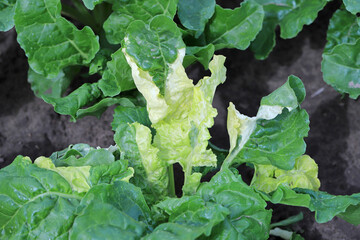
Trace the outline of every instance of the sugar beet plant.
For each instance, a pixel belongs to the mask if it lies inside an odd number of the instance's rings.
[[[280,37],[286,39],[295,37],[305,25],[312,23],[320,11],[330,0],[246,0],[236,9],[225,9],[216,4],[214,0],[160,0],[156,1],[146,0],[66,0],[62,2],[58,0],[3,0],[0,4],[0,31],[7,31],[15,25],[18,41],[28,57],[30,67],[28,79],[35,94],[54,106],[55,111],[61,114],[70,115],[73,121],[87,115],[99,116],[110,105],[119,104],[125,106],[141,104],[131,90],[135,88],[130,69],[122,52],[124,37],[133,38],[137,43],[142,45],[141,51],[129,53],[139,60],[140,67],[149,71],[158,87],[163,90],[164,74],[167,70],[166,64],[174,61],[176,55],[172,47],[176,40],[182,39],[186,47],[184,67],[198,60],[206,69],[215,50],[226,48],[245,49],[250,48],[258,59],[264,59],[269,55],[276,43],[275,28],[280,27]],[[331,18],[327,37],[328,41],[323,54],[322,68],[326,82],[342,93],[348,93],[353,98],[357,98],[360,93],[359,61],[357,60],[360,49],[360,22],[356,14],[360,12],[360,0],[344,0],[344,5]],[[68,88],[74,78],[81,71],[82,75],[94,75],[97,82],[84,84],[69,94]]]
[[[267,208],[267,203],[306,207],[315,212],[316,221],[323,223],[337,216],[355,225],[360,224],[360,193],[349,196],[334,196],[319,190],[320,184],[316,162],[309,156],[304,155],[306,147],[304,140],[309,130],[309,116],[299,105],[305,98],[305,90],[300,78],[291,75],[285,84],[269,95],[262,98],[257,115],[251,118],[238,112],[233,104],[229,104],[227,125],[230,141],[230,150],[222,150],[209,143],[210,135],[208,130],[213,124],[217,111],[211,106],[216,87],[226,80],[225,57],[214,55],[214,51],[223,48],[252,49],[258,58],[266,58],[275,44],[275,27],[280,24],[282,38],[293,38],[305,24],[310,24],[328,1],[245,1],[236,9],[223,9],[212,1],[133,1],[64,1],[52,0],[16,1],[8,0],[0,3],[0,28],[7,31],[15,24],[19,42],[29,59],[29,80],[35,93],[53,105],[57,112],[70,115],[73,120],[89,114],[100,116],[106,107],[117,103],[113,124],[115,145],[108,148],[93,148],[85,144],[75,144],[48,157],[39,157],[33,162],[28,157],[18,156],[11,165],[0,170],[0,239],[267,239],[270,234],[289,239],[302,239],[300,235],[277,228],[285,223],[271,223],[272,211]],[[342,92],[347,92],[355,99],[358,95],[359,20],[354,14],[359,11],[356,1],[344,1],[345,6],[335,13],[330,23],[323,63],[324,78]],[[99,79],[96,83],[86,83],[64,97],[72,79],[80,70],[81,66],[88,67],[89,75],[98,73]],[[211,76],[202,78],[196,85],[187,77],[184,67],[197,60],[211,70]],[[180,164],[184,173],[184,181],[180,197],[175,192],[174,164]],[[244,183],[236,169],[242,163],[255,169],[251,184]],[[201,182],[201,178],[213,171],[211,181]],[[76,26],[88,25],[79,31]],[[172,21],[176,13],[179,21]]]

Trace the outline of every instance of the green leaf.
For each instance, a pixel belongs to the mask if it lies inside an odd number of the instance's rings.
[[[358,0],[343,0],[343,2],[347,10],[353,14],[355,14],[359,12],[360,12],[360,1]]]
[[[329,0],[308,0],[296,1],[292,0],[291,2],[293,5],[295,1],[295,8],[292,4],[292,9],[281,19],[280,23],[281,32],[280,36],[284,39],[294,38],[302,29],[304,25],[309,25],[315,20],[317,16],[319,11],[323,9]]]
[[[128,27],[133,21],[140,20],[145,23],[149,23],[151,18],[160,15],[164,15],[173,18],[176,12],[176,8],[177,0],[160,0],[156,1],[148,0],[126,0],[124,1],[115,1],[113,7],[114,11],[104,23],[104,29],[106,33],[106,37],[109,42],[113,44],[119,44],[124,39],[126,31]]]
[[[14,25],[14,15],[16,0],[3,0],[0,4],[0,31],[7,31],[11,29]]]
[[[88,9],[93,10],[97,4],[99,4],[103,2],[105,0],[82,0],[84,4]]]
[[[145,239],[158,239],[164,237],[172,237],[172,239],[267,239],[269,235],[269,228],[271,216],[271,211],[265,209],[266,203],[260,195],[243,182],[239,176],[237,178],[229,169],[218,173],[214,176],[210,182],[201,185],[197,193],[192,196],[184,196],[181,198],[169,198],[155,205],[152,210],[155,221],[162,223],[156,227],[153,232],[145,237]]]
[[[360,25],[357,21],[357,17],[344,10],[338,10],[333,16],[330,21],[327,37],[328,42],[327,43],[323,55],[322,67],[323,77],[326,83],[334,87],[338,91],[342,93],[348,93],[350,97],[356,99],[360,94],[360,64],[358,59],[360,55]]]
[[[150,210],[144,198],[140,189],[129,183],[122,181],[116,181],[112,184],[103,184],[97,185],[90,190],[81,201],[81,205],[89,205],[94,202],[100,205],[105,204],[111,205],[130,217],[135,220],[144,222],[140,225],[146,225],[143,223],[150,223],[151,219]],[[86,207],[85,210],[86,213]]]
[[[57,159],[53,161],[54,163],[57,167],[62,166],[95,166],[105,164],[110,164],[115,161],[115,157],[114,157],[113,153],[105,149],[98,149],[90,148],[90,149],[86,154],[82,155],[79,157],[80,152],[76,152],[70,151],[72,152],[67,152],[64,157],[60,158]]]
[[[309,195],[305,194],[299,194],[294,190],[282,185],[279,185],[277,189],[273,192],[269,194],[263,193],[265,192],[260,192],[262,196],[266,201],[270,201],[275,204],[282,204],[294,206],[304,207],[308,207],[310,203],[311,199]]]
[[[0,170],[0,239],[84,239],[112,236],[116,233],[124,238],[115,237],[119,239],[138,239],[143,233],[151,220],[150,211],[139,189],[132,185],[123,181],[116,181],[126,173],[126,162],[115,161],[110,168],[91,167],[90,174],[91,183],[88,187],[86,194],[77,192],[80,181],[88,181],[88,171],[83,167],[63,167],[55,168],[49,159],[43,157],[36,160],[36,164],[32,164],[30,159],[19,155],[11,165]],[[113,180],[113,184],[105,184]]]
[[[98,73],[102,75],[106,67],[107,62],[111,60],[111,55],[113,52],[113,51],[107,48],[101,48],[96,54],[94,58],[91,62],[89,68],[89,74],[92,75]]]
[[[223,163],[222,169],[228,167],[235,163],[242,163],[247,162],[249,163],[271,165],[286,170],[292,169],[295,164],[295,159],[304,154],[306,146],[303,138],[306,137],[309,130],[309,117],[305,110],[300,109],[299,104],[304,100],[305,94],[305,89],[300,79],[294,76],[290,76],[287,82],[282,86],[271,94],[265,97],[261,101],[261,105],[256,116],[251,118],[241,114],[236,109],[231,102],[228,111],[228,121],[227,126],[230,138],[230,153]]]
[[[104,72],[102,78],[98,83],[100,88],[105,96],[109,96],[112,97],[117,95],[121,93],[120,92],[136,88],[135,87],[131,73],[131,69],[127,62],[121,48],[115,52],[115,53],[111,55],[112,60],[107,62],[107,67]]]
[[[29,67],[28,76],[28,81],[31,85],[31,88],[37,97],[47,96],[56,98],[60,98],[64,93],[67,89],[71,82],[74,76],[79,72],[79,68],[75,67],[67,68],[60,71],[58,75],[54,78],[47,78],[42,75],[37,73]]]
[[[246,49],[255,38],[259,31],[261,30],[264,13],[262,6],[253,1],[248,0],[242,3],[240,7],[233,10],[229,9],[224,9],[217,5],[215,9],[215,13],[207,25],[205,30],[206,42],[214,45],[216,50],[224,48],[236,48],[242,50]]]
[[[85,27],[80,31],[71,23],[61,16],[61,4],[60,0],[50,0],[36,1],[18,0],[15,9],[15,22],[16,30],[18,35],[17,39],[21,46],[24,50],[28,58],[30,66],[34,71],[48,78],[53,78],[57,77],[61,70],[67,66],[76,65],[88,65],[94,57],[99,48],[98,38],[89,27]]]
[[[307,155],[303,155],[295,160],[295,164],[294,169],[288,171],[279,169],[271,165],[259,165],[255,164],[255,171],[254,176],[251,183],[251,186],[261,191],[268,193],[275,191],[279,185],[285,185],[291,188],[305,188],[317,191],[320,186],[320,182],[317,177],[318,173],[318,167],[314,160]]]
[[[184,48],[184,44],[182,40],[180,31],[172,20],[165,16],[161,15],[153,18],[148,25],[141,21],[135,21],[131,23],[127,29],[126,36],[124,43],[124,47],[127,55],[131,56],[133,60],[142,70],[147,71],[153,79],[153,80],[163,93],[164,82],[168,74],[169,68],[169,64],[173,63],[176,59],[178,54],[178,49]],[[129,66],[131,64],[128,59]]]
[[[287,187],[283,186],[279,186],[277,190],[269,194],[261,193],[265,200],[270,201],[274,203],[286,204],[286,205],[306,207],[315,212],[315,218],[318,223],[324,223],[330,221],[333,217],[337,216],[342,218],[352,224],[356,225],[360,225],[360,215],[358,215],[360,207],[360,195],[359,193],[351,195],[332,195],[325,192],[319,191],[314,191],[309,189],[305,189],[297,188],[293,190]]]
[[[117,181],[112,184],[103,184],[93,187],[82,200],[77,210],[77,216],[73,223],[73,225],[69,235],[69,239],[125,239],[139,239],[146,230],[147,222],[150,221],[149,210],[139,189],[128,183],[120,181]]]
[[[210,201],[215,203],[220,204],[224,207],[228,208],[230,213],[222,223],[214,227],[210,236],[208,239],[268,239],[269,235],[269,228],[271,217],[271,210],[266,210],[267,203],[255,191],[242,181],[240,176],[236,176],[229,170],[223,170],[216,174],[209,183],[203,183],[199,188],[198,193],[206,202]]]
[[[222,222],[229,213],[228,209],[219,204],[210,202],[206,202],[199,196],[191,196],[187,197],[166,199],[153,207],[162,215],[168,216],[167,222],[162,224],[155,228],[153,232],[144,239],[157,239],[157,237],[175,234],[174,239],[195,239],[200,236],[209,236],[214,226]],[[184,234],[179,234],[174,228],[184,229]]]
[[[195,38],[198,38],[203,32],[207,21],[211,18],[215,11],[215,7],[216,3],[215,0],[180,0],[178,4],[178,16],[183,26],[190,30],[195,31]]]
[[[66,115],[70,115],[72,120],[76,122],[77,111],[81,108],[87,105],[94,103],[97,99],[101,97],[101,91],[98,87],[97,83],[90,84],[86,83],[65,97],[60,98],[56,98],[48,96],[42,96],[43,100],[48,103],[53,105],[56,112]]]
[[[25,238],[30,239],[53,239],[62,235],[66,236],[68,231],[71,229],[73,220],[75,217],[75,211],[82,197],[76,192],[72,190],[70,183],[56,172],[41,168],[31,163],[30,159],[22,156],[18,156],[11,165],[0,170],[0,239],[7,239]]]
[[[94,201],[94,203],[90,203],[83,211],[79,213],[73,224],[69,239],[73,240],[82,239],[108,239],[131,240],[141,239],[140,238],[146,230],[146,225],[140,222],[135,220],[126,214],[122,212],[120,208],[112,202],[111,203]]]
[[[77,110],[76,115],[76,119],[77,119],[90,115],[97,116],[95,117],[100,118],[104,111],[109,107],[117,104],[123,106],[133,106],[134,104],[130,99],[126,98],[123,98],[118,97],[114,98],[106,98],[102,99],[98,102],[91,106],[84,109],[81,109]]]
[[[289,77],[287,82],[267,96],[263,97],[261,101],[260,105],[275,106],[279,106],[284,108],[288,108],[290,110],[293,108],[299,107],[297,106],[302,103],[305,98],[306,94],[304,86],[301,80],[295,76],[291,75]]]
[[[111,124],[113,130],[117,130],[115,129],[120,125],[124,123],[132,123],[137,122],[145,126],[150,127],[151,127],[151,121],[150,121],[146,107],[127,107],[119,106],[115,108],[114,113],[114,119],[112,123]]]
[[[344,93],[348,93],[352,99],[357,99],[360,94],[360,38],[355,44],[344,44],[338,45],[330,52],[323,54],[322,68],[323,76],[324,80],[338,91]]]
[[[296,158],[305,153],[306,145],[303,138],[308,135],[309,127],[309,117],[305,110],[296,109],[290,112],[285,108],[282,113],[273,119],[269,120],[265,119],[256,120],[256,127],[251,134],[248,140],[245,144],[243,148],[239,153],[238,157],[241,161],[259,164],[270,164],[282,169],[290,170],[294,167]]]
[[[256,58],[256,59],[263,60],[267,58],[276,44],[276,36],[275,31],[278,24],[278,22],[277,18],[274,18],[265,16],[262,28],[255,40],[251,43],[250,48],[254,54]]]
[[[119,180],[127,182],[132,178],[134,174],[134,170],[130,166],[128,169],[128,165],[127,162],[122,160],[118,160],[109,164],[104,164],[95,166],[90,169],[90,178],[89,176],[90,185],[93,186],[103,183],[106,183],[110,184],[114,182]]]
[[[0,211],[1,218],[0,223],[0,233],[1,237],[10,236],[14,237],[19,236],[27,236],[30,238],[54,238],[62,235],[69,231],[72,225],[73,220],[75,217],[75,209],[82,197],[71,190],[75,183],[73,178],[69,183],[67,176],[61,178],[66,172],[55,168],[50,171],[32,164],[30,159],[19,155],[10,166],[1,170],[0,175],[1,179],[5,178],[12,182],[11,187],[4,185],[5,181],[1,180],[0,187],[1,196],[0,200],[3,207]],[[35,162],[45,168],[46,162],[46,158],[40,158]],[[77,169],[73,168],[67,168],[69,174]],[[36,215],[28,214],[33,212],[36,209]],[[51,163],[50,159],[47,159],[48,163]],[[80,170],[84,167],[76,168]],[[55,172],[59,171],[60,175]],[[46,223],[51,222],[51,224]]]
[[[344,195],[344,196],[341,195],[337,196],[331,195],[325,192],[318,191],[314,191],[307,189],[297,189],[296,191],[297,193],[306,194],[310,195],[311,201],[309,207],[310,211],[315,211],[315,217],[316,221],[320,223],[324,223],[330,221],[333,217],[338,215],[341,217],[345,217],[345,220],[351,220],[346,218],[349,213],[351,215],[355,210],[355,208],[358,213],[360,206],[360,193],[355,194],[348,196]],[[354,216],[353,217],[350,222],[355,225],[360,225],[360,215]],[[352,205],[352,211],[348,212],[347,209]]]
[[[185,55],[183,63],[184,67],[186,67],[196,61],[200,62],[204,67],[207,71],[209,64],[209,63],[213,55],[214,55],[215,49],[214,45],[210,44],[204,47],[194,47],[188,46],[186,49],[186,55]]]
[[[344,44],[355,44],[358,39],[360,39],[360,25],[357,21],[357,17],[347,11],[343,10],[337,10],[334,14],[330,20],[328,29],[327,34],[327,42],[325,47],[324,52],[328,53],[332,51],[336,46]]]
[[[164,239],[181,240],[185,240],[194,239],[194,235],[195,235],[192,229],[187,226],[175,223],[163,223],[154,229],[154,230],[151,234],[147,235],[142,239],[147,240],[153,240]]]
[[[251,45],[251,50],[254,52],[257,59],[266,59],[276,44],[276,39],[275,30],[278,25],[280,25],[281,31],[280,37],[286,39],[295,37],[302,29],[304,25],[309,25],[316,19],[318,12],[324,8],[328,0],[275,0],[256,0],[264,9],[265,15],[262,28],[254,41]]]
[[[94,149],[94,148],[87,144],[80,143],[80,144],[71,145],[65,149],[52,153],[50,157],[49,157],[57,167],[58,166],[57,162],[61,162],[65,159],[71,157],[69,156],[73,156],[77,158],[82,157],[86,155],[92,150]]]
[[[296,234],[295,231],[292,235],[290,240],[305,240],[300,234]]]

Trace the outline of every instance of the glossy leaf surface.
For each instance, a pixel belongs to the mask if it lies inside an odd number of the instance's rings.
[[[0,31],[7,31],[11,29],[14,25],[14,15],[16,0],[3,0],[0,4]]]
[[[357,17],[344,10],[338,10],[333,16],[330,21],[327,37],[328,42],[327,43],[323,54],[322,69],[324,80],[338,91],[342,93],[348,93],[352,99],[356,99],[360,94],[360,65],[359,61],[360,53],[360,23],[357,18]]]
[[[24,0],[18,0],[15,9],[15,24],[18,35],[17,39],[21,46],[24,50],[28,58],[30,66],[34,71],[48,78],[52,78],[57,77],[60,71],[65,67],[73,65],[84,65],[89,64],[99,49],[98,39],[89,27],[85,27],[79,31],[75,26],[60,15],[61,9],[61,0],[28,1]]]

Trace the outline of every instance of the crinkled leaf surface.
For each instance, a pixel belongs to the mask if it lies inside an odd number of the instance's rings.
[[[250,185],[257,189],[269,193],[275,191],[279,185],[285,185],[291,188],[304,188],[313,190],[317,191],[320,186],[320,182],[317,177],[318,173],[318,167],[314,160],[307,155],[303,155],[295,160],[295,167],[291,170],[282,170],[275,167],[271,165],[255,165],[255,174]]]
[[[131,23],[136,20],[140,20],[145,23],[148,23],[152,17],[159,15],[164,15],[173,18],[176,12],[177,2],[176,0],[159,0],[155,1],[149,0],[127,0],[123,1],[114,1],[113,9],[114,11],[104,23],[104,29],[106,33],[106,37],[110,43],[115,44],[119,44],[124,39],[126,30]]]
[[[0,4],[0,31],[7,31],[11,29],[14,25],[14,15],[16,0],[3,0]]]
[[[203,32],[207,21],[211,18],[215,11],[215,7],[216,3],[215,0],[179,0],[178,7],[178,16],[183,26],[190,30],[195,31],[195,37],[198,38]]]
[[[73,222],[73,226],[70,232],[70,239],[138,239],[143,235],[146,230],[147,223],[150,219],[149,210],[141,193],[140,189],[128,183],[120,181],[117,181],[112,184],[101,184],[94,187],[88,192],[82,200],[76,214],[78,215]]]
[[[139,189],[132,185],[123,181],[109,181],[111,173],[115,176],[120,173],[126,171],[127,167],[126,162],[117,161],[121,167],[112,167],[106,171],[102,171],[97,167],[62,167],[56,168],[49,159],[42,157],[36,160],[36,164],[32,164],[30,159],[19,155],[11,165],[0,170],[0,238],[5,239],[15,239],[19,238],[34,239],[81,239],[94,236],[103,237],[121,233],[124,239],[132,239],[128,236],[140,237],[145,230],[146,225],[150,220],[149,210]],[[91,180],[89,186],[79,193],[79,182],[87,182]],[[95,183],[95,179],[100,180]]]
[[[108,164],[104,164],[95,166],[90,169],[90,178],[89,178],[91,186],[97,185],[101,183],[112,183],[118,180],[129,182],[130,179],[134,176],[134,172],[133,168],[129,167],[126,161],[118,161],[120,160]]]
[[[133,167],[135,171],[134,177],[131,182],[142,189],[145,196],[149,202],[155,202],[162,198],[167,194],[168,176],[165,162],[158,158],[157,153],[158,149],[151,145],[152,138],[150,129],[138,123],[129,124],[127,123],[122,123],[117,127],[114,139],[120,150],[122,158],[123,158],[129,161],[129,166]]]
[[[343,0],[343,2],[347,10],[352,13],[355,14],[359,12],[360,12],[360,1],[358,0]]]
[[[128,64],[122,51],[122,49],[118,49],[115,53],[111,55],[112,60],[107,62],[107,66],[103,74],[102,78],[99,82],[99,88],[103,91],[104,96],[108,96],[112,97],[118,95],[121,91],[125,91],[130,89],[134,89],[135,87],[131,74],[131,69]]]
[[[115,206],[123,212],[130,216],[135,220],[146,222],[144,223],[150,222],[150,210],[141,192],[140,188],[136,187],[129,183],[122,181],[117,181],[112,184],[102,184],[98,185],[91,189],[91,192],[88,192],[87,194],[82,200],[81,204],[87,205],[92,202],[101,201],[109,203]]]
[[[194,238],[197,234],[190,228],[181,224],[173,223],[164,223],[155,228],[153,232],[145,236],[143,239],[148,240],[168,239],[181,240],[185,240],[194,239]]]
[[[228,111],[228,122],[227,126],[230,138],[230,153],[222,167],[227,167],[234,163],[239,163],[248,162],[258,164],[272,165],[282,169],[289,170],[294,167],[296,158],[304,154],[306,146],[303,138],[306,137],[309,130],[309,117],[305,110],[300,109],[299,104],[304,100],[305,94],[305,89],[300,79],[291,75],[285,84],[275,91],[261,100],[261,105],[256,116],[251,118],[237,112],[233,104],[230,104]]]
[[[167,222],[162,224],[155,228],[153,232],[144,239],[155,239],[158,237],[164,236],[176,233],[174,228],[185,229],[185,234],[176,234],[175,239],[195,239],[200,236],[204,235],[209,237],[214,226],[222,222],[229,213],[228,209],[219,204],[210,202],[205,202],[200,196],[196,195],[196,196],[183,197],[179,199],[175,198],[167,199],[155,205],[156,210],[163,216],[168,216]]]
[[[54,152],[50,157],[55,166],[48,163],[46,164],[47,168],[52,169],[64,166],[81,167],[83,166],[90,167],[90,175],[87,177],[89,185],[92,186],[96,185],[100,183],[111,183],[117,180],[127,181],[133,176],[134,172],[132,168],[128,168],[128,163],[123,160],[119,161],[120,155],[116,146],[112,146],[106,149],[97,149],[93,148],[86,144],[74,144],[76,145],[71,145],[67,148],[63,150],[58,152]],[[62,168],[66,170],[68,168]]]
[[[161,91],[162,93],[164,88],[163,84],[168,75],[169,67],[168,65],[174,62],[177,57],[178,49],[184,48],[184,44],[182,40],[180,31],[172,20],[166,16],[160,15],[160,16],[153,17],[148,25],[141,21],[135,21],[131,23],[127,29],[124,45],[127,54],[133,58],[136,63],[142,70],[147,71]]]
[[[57,77],[60,71],[65,67],[73,65],[84,65],[89,64],[99,49],[98,39],[89,27],[85,27],[79,31],[75,26],[60,15],[61,9],[61,4],[60,0],[48,0],[36,1],[18,0],[15,9],[15,22],[16,30],[18,35],[17,39],[21,46],[24,50],[28,58],[30,66],[34,71],[48,78],[53,78]]]
[[[218,5],[216,6],[214,16],[210,20],[205,29],[206,43],[214,45],[216,50],[223,48],[236,48],[242,50],[246,49],[255,38],[259,31],[261,30],[264,13],[262,6],[253,1],[248,1],[242,2],[241,7],[232,10],[230,9],[224,9]]]
[[[50,158],[43,157],[39,157],[34,162],[38,167],[50,170],[56,172],[68,181],[71,186],[71,188],[75,191],[80,193],[85,192],[87,192],[90,188],[90,186],[88,182],[89,181],[90,173],[91,166],[87,166],[85,165],[73,167],[74,166],[68,167],[55,167],[54,163],[52,162]]]
[[[29,158],[18,156],[11,165],[0,170],[0,207],[0,238],[5,239],[26,237],[29,238],[54,238],[61,235],[66,236],[72,225],[73,220],[75,217],[75,210],[82,198],[79,193],[73,190],[69,182],[57,173],[46,169],[40,168],[33,164]],[[46,224],[51,221],[54,224]]]
[[[265,14],[264,22],[260,32],[251,46],[252,51],[255,53],[256,58],[261,59],[265,59],[270,53],[275,45],[275,29],[277,25],[280,25],[282,38],[286,39],[295,37],[302,29],[304,25],[310,25],[315,19],[319,11],[323,9],[328,0],[275,0],[255,0],[263,6]]]
[[[327,53],[332,51],[336,46],[344,44],[354,44],[360,37],[360,26],[357,22],[357,17],[347,11],[343,10],[337,10],[334,14],[330,20],[329,25],[327,32],[327,42],[324,51]]]
[[[157,226],[151,234],[147,235],[145,239],[158,239],[164,236],[170,237],[173,239],[267,239],[269,235],[269,227],[271,215],[271,211],[265,209],[266,203],[259,194],[243,182],[239,176],[237,178],[229,169],[218,173],[214,176],[210,182],[202,184],[196,194],[192,196],[184,196],[181,198],[169,198],[155,205],[152,210],[155,221],[162,223]]]
[[[214,227],[212,233],[208,239],[268,239],[270,221],[271,217],[271,210],[266,210],[267,203],[255,191],[242,181],[240,176],[236,176],[229,170],[223,170],[216,174],[209,183],[204,183],[199,187],[198,194],[206,201],[213,202],[220,204],[228,209],[230,213],[222,223]]]
[[[327,43],[323,54],[322,69],[324,80],[338,91],[342,93],[348,93],[352,99],[356,99],[360,94],[360,65],[359,61],[360,53],[360,25],[357,19],[357,17],[344,10],[338,10],[333,16],[330,21],[327,37],[328,42]]]
[[[196,173],[192,174],[192,167],[199,166],[216,166],[216,156],[207,147],[210,136],[208,129],[214,124],[213,119],[217,113],[211,104],[217,85],[225,81],[225,74],[226,70],[223,65],[225,60],[224,56],[214,56],[213,60],[210,64],[210,68],[212,75],[201,80],[194,87],[192,80],[188,79],[183,66],[182,61],[185,54],[185,49],[180,49],[177,54],[178,57],[175,62],[168,66],[169,71],[165,83],[164,95],[160,94],[160,89],[155,85],[150,74],[139,67],[132,57],[126,54],[127,60],[132,69],[133,79],[138,89],[144,96],[147,101],[147,108],[151,122],[156,131],[154,139],[154,146],[159,149],[158,157],[169,165],[178,162],[182,166],[185,173],[185,184],[183,189],[187,192],[191,192],[195,191],[201,177],[201,173]]]

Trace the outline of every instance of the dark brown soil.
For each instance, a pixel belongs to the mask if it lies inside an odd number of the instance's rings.
[[[296,38],[289,40],[278,39],[277,47],[266,61],[256,61],[250,51],[225,50],[217,53],[227,55],[226,65],[228,70],[226,83],[219,87],[213,103],[220,113],[212,130],[213,142],[217,145],[224,148],[228,147],[228,138],[226,130],[226,111],[229,101],[233,102],[240,112],[252,116],[256,114],[261,97],[265,96],[284,83],[289,75],[294,74],[302,79],[307,90],[307,97],[302,106],[307,110],[310,116],[310,130],[307,142],[307,153],[315,159],[319,166],[319,177],[322,183],[321,190],[334,194],[351,194],[360,191],[360,181],[358,177],[360,170],[360,123],[359,118],[360,106],[359,102],[341,96],[333,89],[324,83],[321,72],[321,54],[326,41],[326,27],[331,14],[337,6],[335,2],[320,13],[319,19],[313,24],[305,28]],[[52,107],[34,96],[27,81],[28,64],[23,52],[16,42],[16,35],[13,30],[6,33],[0,33],[0,167],[6,166],[19,154],[26,155],[34,159],[40,155],[48,156],[53,152],[64,148],[71,144],[83,142],[95,146],[107,147],[113,143],[110,123],[112,119],[112,108],[108,109],[100,120],[93,117],[87,117],[75,123],[70,123],[68,117],[59,115],[53,111]],[[360,229],[337,218],[325,224],[314,223],[314,214],[303,208],[293,208],[279,206],[274,209],[274,221],[279,221],[303,210],[305,219],[300,223],[292,226],[293,230],[297,230],[307,239],[354,239],[359,239]],[[191,68],[188,73],[195,79],[199,79],[204,71],[200,68]]]

